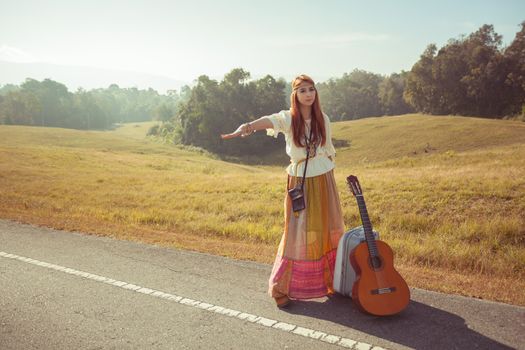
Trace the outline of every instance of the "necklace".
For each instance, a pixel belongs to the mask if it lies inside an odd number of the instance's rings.
[[[307,137],[305,133],[305,144],[308,156],[308,158],[312,158],[316,156],[317,143],[312,142],[312,132],[311,125],[306,125],[304,126],[308,128],[305,131],[311,136]]]

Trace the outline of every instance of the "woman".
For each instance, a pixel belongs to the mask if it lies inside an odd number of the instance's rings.
[[[239,136],[246,137],[258,130],[266,129],[269,136],[277,137],[279,132],[285,135],[287,153],[290,157],[292,163],[287,167],[288,179],[288,189],[293,188],[302,179],[308,147],[309,153],[304,184],[305,209],[294,213],[289,195],[285,199],[285,226],[269,282],[269,293],[275,300],[278,307],[284,307],[289,304],[290,298],[301,299],[315,298],[333,294],[333,274],[338,242],[344,231],[344,226],[339,198],[333,173],[335,150],[331,140],[330,120],[321,110],[319,99],[313,80],[305,75],[300,75],[292,82],[291,106],[290,110],[262,117],[252,122],[243,124],[234,132],[220,137],[227,139]]]

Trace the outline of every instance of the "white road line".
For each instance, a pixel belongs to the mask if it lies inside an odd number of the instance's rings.
[[[37,260],[0,251],[0,257],[12,259],[54,270],[108,284],[124,289],[172,301],[192,307],[220,314],[226,316],[236,318],[252,323],[313,339],[351,349],[368,350],[385,350],[383,348],[354,340],[291,324],[227,308],[156,290],[105,277]]]

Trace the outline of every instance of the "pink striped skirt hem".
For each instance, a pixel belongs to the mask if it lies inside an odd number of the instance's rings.
[[[336,250],[334,249],[317,261],[295,261],[279,256],[276,259],[270,280],[274,282],[274,286],[271,290],[272,297],[277,297],[285,295],[295,299],[307,299],[323,297],[334,293],[333,286],[333,277],[336,255]],[[284,288],[278,288],[279,281],[288,282]]]

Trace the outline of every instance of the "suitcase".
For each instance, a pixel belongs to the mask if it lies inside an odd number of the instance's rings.
[[[351,297],[352,293],[352,288],[356,278],[356,274],[350,262],[350,252],[359,244],[365,241],[365,236],[363,226],[359,226],[347,231],[340,239],[338,246],[335,265],[333,285],[336,292],[346,296]],[[379,239],[379,233],[373,229],[374,238]]]

